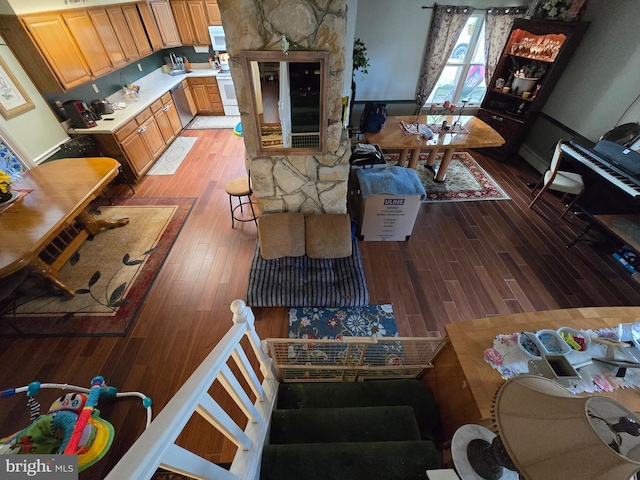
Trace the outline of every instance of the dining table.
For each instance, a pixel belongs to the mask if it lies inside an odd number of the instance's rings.
[[[17,194],[14,202],[0,207],[0,278],[6,277],[24,268],[44,279],[53,292],[71,296],[75,295],[75,289],[60,278],[59,270],[88,237],[97,234],[104,229],[119,227],[128,224],[128,219],[109,221],[93,217],[87,209],[90,204],[119,173],[120,164],[116,159],[105,157],[59,159],[46,162],[22,174],[14,183],[13,189]]]
[[[414,115],[410,116],[390,116],[381,130],[375,133],[369,132],[364,133],[367,143],[376,144],[383,150],[401,150],[399,161],[399,166],[406,166],[406,160],[409,155],[408,168],[416,169],[421,151],[426,150],[430,152],[425,166],[434,172],[434,180],[439,183],[445,181],[448,167],[456,150],[479,148],[499,147],[505,143],[505,139],[495,130],[482,120],[474,116],[462,115]],[[439,167],[435,168],[437,157],[439,151],[443,152]]]

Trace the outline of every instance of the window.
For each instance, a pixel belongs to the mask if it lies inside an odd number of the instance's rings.
[[[468,101],[467,106],[480,105],[486,91],[485,72],[485,59],[484,44],[485,40],[484,17],[483,13],[474,13],[469,18],[460,34],[450,57],[432,92],[425,102],[427,106],[434,103],[442,103],[447,100],[454,104],[464,101]]]

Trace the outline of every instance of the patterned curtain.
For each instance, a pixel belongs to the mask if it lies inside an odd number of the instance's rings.
[[[485,57],[486,61],[485,70],[485,79],[486,85],[489,85],[496,67],[500,59],[501,54],[506,43],[515,18],[520,18],[524,17],[527,11],[527,7],[510,7],[506,8],[488,8],[485,23]]]
[[[6,173],[13,178],[17,178],[24,172],[24,168],[18,158],[4,142],[0,137],[0,169]]]
[[[434,4],[432,17],[424,56],[421,69],[416,96],[416,102],[417,106],[416,115],[419,114],[421,108],[435,86],[452,52],[460,32],[473,12],[474,8],[469,6],[445,6]]]

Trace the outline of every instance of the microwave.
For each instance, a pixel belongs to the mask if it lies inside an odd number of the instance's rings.
[[[214,51],[227,51],[224,30],[222,26],[210,26],[208,27],[212,45]]]

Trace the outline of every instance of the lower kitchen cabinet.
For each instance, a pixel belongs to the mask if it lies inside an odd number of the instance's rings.
[[[161,99],[159,99],[150,106],[153,113],[164,141],[168,145],[179,135],[182,129],[180,118],[170,93],[166,93]]]
[[[191,77],[188,81],[198,114],[219,115],[224,115],[224,111],[216,79],[215,77]]]

